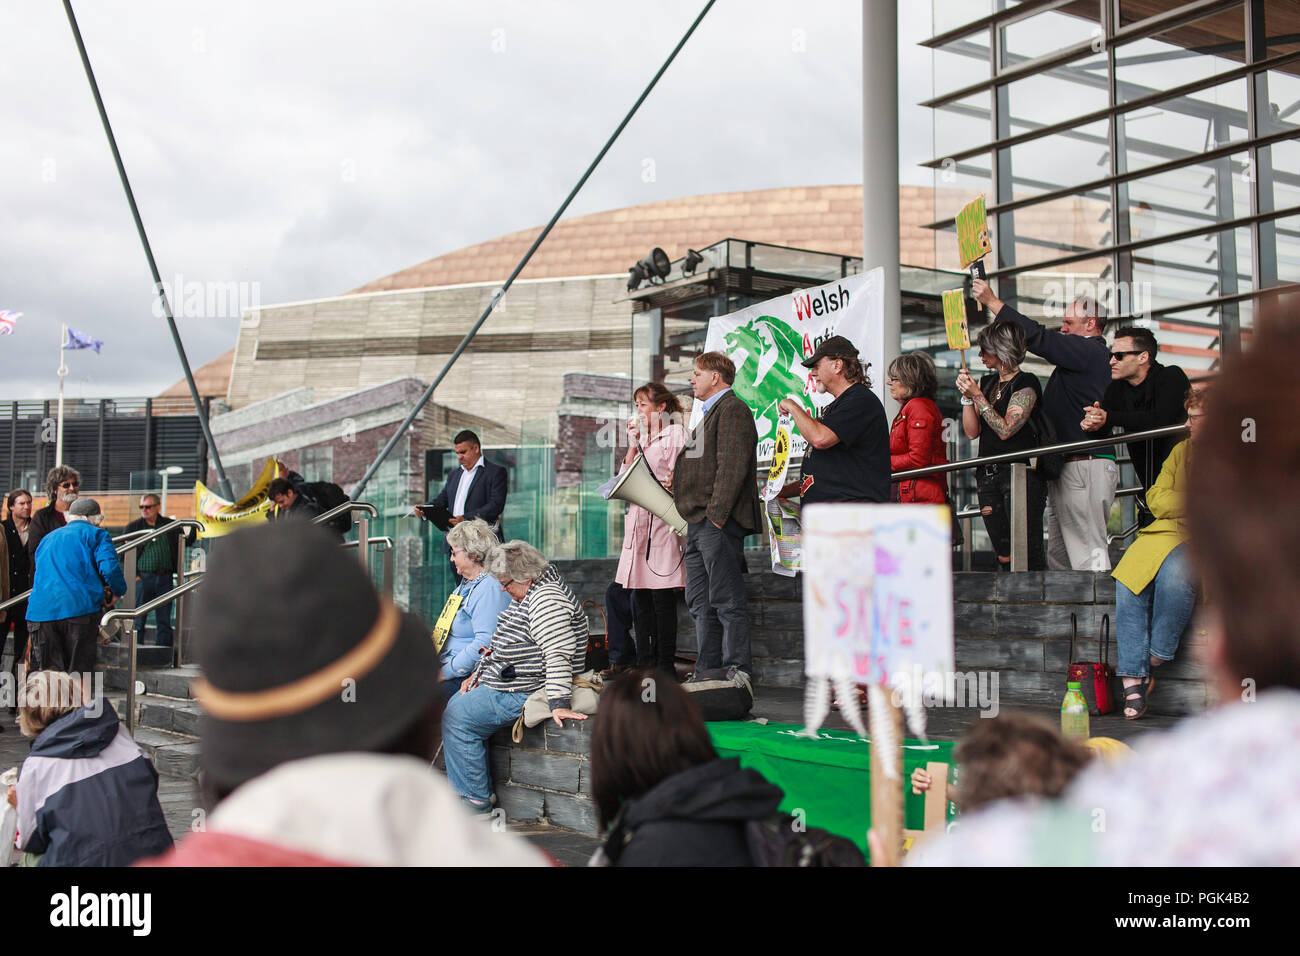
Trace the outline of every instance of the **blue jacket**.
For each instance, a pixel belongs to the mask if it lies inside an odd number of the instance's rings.
[[[453,594],[462,594],[463,601],[455,617],[440,659],[443,680],[467,677],[480,658],[479,649],[491,645],[499,615],[513,600],[509,593],[504,591],[497,579],[485,573],[481,578],[458,585]]]
[[[28,603],[27,620],[37,622],[54,621],[83,616],[99,611],[103,604],[104,586],[108,585],[117,597],[126,593],[126,585],[121,564],[108,532],[85,521],[74,521],[44,536],[36,551],[33,590]]]
[[[1109,348],[1103,336],[1068,335],[1029,319],[1008,305],[1004,305],[995,318],[1015,322],[1025,331],[1027,350],[1056,365],[1043,392],[1043,412],[1051,419],[1061,442],[1081,441],[1107,437],[1110,431],[1087,433],[1081,427],[1085,407],[1101,401],[1111,381]],[[1113,445],[1092,449],[1091,454],[1114,458]]]
[[[41,731],[22,767],[18,784],[19,844],[27,852],[42,854],[40,866],[127,866],[139,859],[160,854],[173,845],[157,795],[158,776],[152,764],[122,726],[112,706],[101,698],[103,708],[93,717],[91,708],[82,707],[60,718]]]

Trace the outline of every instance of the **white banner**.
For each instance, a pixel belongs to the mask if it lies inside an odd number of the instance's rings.
[[[782,398],[795,397],[816,418],[833,397],[828,393],[816,393],[809,371],[801,366],[821,342],[834,335],[846,336],[857,348],[877,396],[885,400],[881,328],[883,324],[883,269],[878,267],[869,272],[839,279],[821,286],[801,290],[709,321],[705,349],[727,353],[738,369],[733,389],[753,410],[759,439],[757,461],[769,461],[776,444],[778,405]],[[795,430],[791,437],[790,458],[802,458],[807,441]],[[693,403],[691,428],[698,423],[700,403]]]

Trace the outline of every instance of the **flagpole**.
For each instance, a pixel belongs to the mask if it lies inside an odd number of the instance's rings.
[[[65,347],[67,343],[67,326],[65,322],[61,327],[59,354],[59,365],[57,373],[59,379],[55,465],[60,467],[63,463],[64,405],[64,383],[68,370],[65,359]]]

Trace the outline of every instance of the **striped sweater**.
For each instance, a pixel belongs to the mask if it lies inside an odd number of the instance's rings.
[[[551,564],[530,588],[522,601],[512,602],[500,614],[489,654],[480,663],[482,684],[494,690],[530,694],[545,685],[547,698],[552,709],[570,707],[573,676],[582,670],[588,636],[587,621],[576,598]]]

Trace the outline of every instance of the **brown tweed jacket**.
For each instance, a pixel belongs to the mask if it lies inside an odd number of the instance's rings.
[[[732,390],[721,397],[692,433],[691,439],[677,458],[673,474],[673,493],[678,512],[689,523],[694,524],[707,519],[722,527],[732,517],[746,530],[756,532],[762,527],[762,514],[757,484],[756,459],[757,434],[751,410]]]

